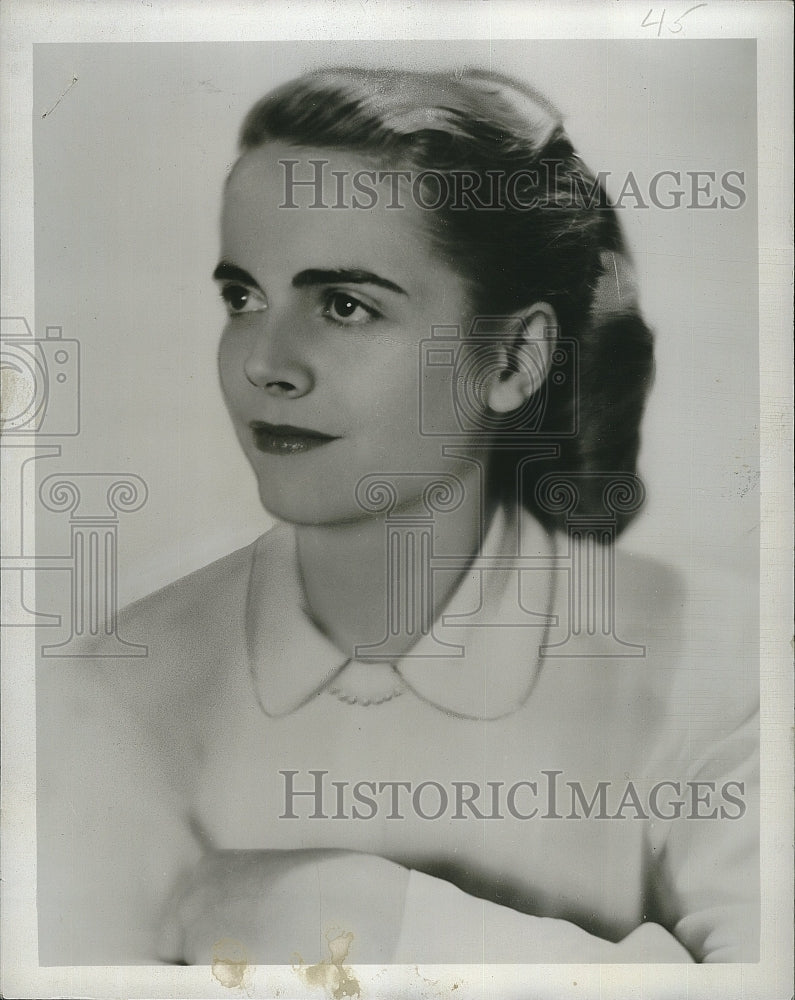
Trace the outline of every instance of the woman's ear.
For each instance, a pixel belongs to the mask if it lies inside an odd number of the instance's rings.
[[[506,343],[501,349],[501,364],[491,377],[486,390],[485,399],[488,406],[494,413],[509,413],[519,408],[541,387],[548,373],[553,345],[558,331],[556,314],[552,306],[539,301],[515,316],[515,324],[506,334]]]

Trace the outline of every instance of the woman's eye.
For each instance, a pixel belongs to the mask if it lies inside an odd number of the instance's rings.
[[[367,322],[373,318],[380,315],[377,310],[363,303],[355,297],[345,292],[331,292],[326,296],[323,315],[339,324],[346,325],[354,325]]]
[[[245,313],[260,311],[268,307],[260,293],[242,284],[228,284],[221,287],[220,294],[226,306],[227,311],[230,316]]]

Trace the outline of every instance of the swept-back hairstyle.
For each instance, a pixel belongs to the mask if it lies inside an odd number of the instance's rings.
[[[523,449],[496,449],[490,487],[517,494],[547,525],[557,516],[538,500],[536,484],[551,471],[569,474],[576,483],[578,515],[604,516],[605,475],[635,475],[640,423],[653,369],[652,335],[638,312],[627,254],[618,220],[601,184],[579,158],[563,128],[561,115],[540,93],[509,77],[481,70],[429,73],[342,67],[316,71],[286,83],[261,99],[247,114],[240,133],[241,153],[277,139],[293,145],[355,151],[383,168],[426,172],[426,185],[438,194],[438,178],[465,174],[481,179],[490,193],[487,204],[447,197],[426,214],[435,249],[469,284],[473,315],[509,315],[544,300],[556,310],[561,337],[576,344],[577,364],[576,397],[571,379],[546,382],[542,420],[535,427],[534,439],[558,442],[557,456],[522,463]],[[638,504],[628,503],[618,517],[618,532],[630,521]],[[573,427],[577,431],[567,436],[561,430]]]

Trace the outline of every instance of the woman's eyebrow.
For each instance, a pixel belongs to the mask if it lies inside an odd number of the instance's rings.
[[[341,283],[364,284],[373,284],[404,295],[408,293],[398,285],[369,271],[355,268],[353,269],[310,269],[299,272],[292,280],[293,287],[300,288],[309,286]]]
[[[213,280],[218,281],[226,280],[235,281],[261,291],[257,281],[249,272],[235,264],[226,260],[222,260],[216,267],[212,276]]]

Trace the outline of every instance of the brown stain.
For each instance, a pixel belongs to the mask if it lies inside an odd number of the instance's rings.
[[[414,971],[418,978],[422,979],[424,983],[435,991],[433,995],[439,998],[445,995],[448,989],[451,993],[455,991],[465,984],[465,980],[458,981],[454,981],[449,985],[441,979],[431,980],[420,972],[419,966],[415,965]],[[422,995],[430,995],[426,993]]]
[[[245,948],[240,942],[232,938],[224,938],[214,943],[213,949],[212,975],[223,986],[229,989],[247,988],[248,984],[250,966]]]
[[[31,387],[24,376],[9,366],[0,367],[0,426],[6,422],[21,414],[30,400]]]
[[[346,931],[332,937],[327,935],[327,941],[330,957],[312,966],[304,966],[299,955],[299,965],[294,967],[307,986],[325,988],[332,1000],[343,1000],[347,997],[361,997],[361,986],[353,974],[351,969],[343,964],[348,955],[354,936],[352,932]]]

